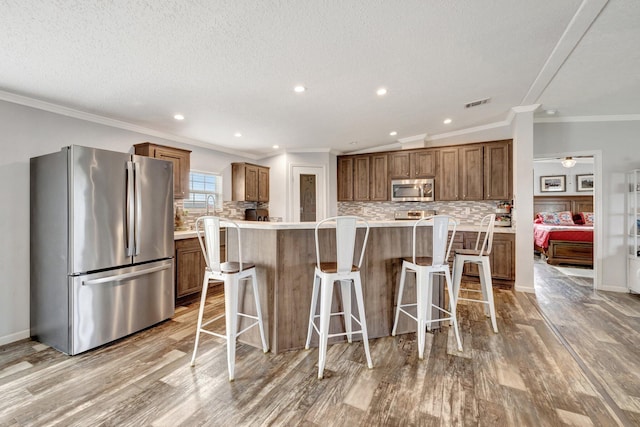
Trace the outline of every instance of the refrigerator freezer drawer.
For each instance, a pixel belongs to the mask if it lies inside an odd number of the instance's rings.
[[[70,292],[72,312],[71,319],[71,347],[70,354],[77,354],[138,331],[171,317],[174,312],[173,259],[161,261],[88,275],[70,277]]]

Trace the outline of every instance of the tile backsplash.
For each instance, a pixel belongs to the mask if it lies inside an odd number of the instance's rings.
[[[232,220],[244,220],[245,209],[253,208],[268,209],[270,204],[261,202],[223,201],[221,209],[209,209],[209,214]],[[193,229],[197,218],[206,214],[206,208],[198,209],[192,208],[184,210],[184,208],[183,200],[176,200],[174,203],[174,217],[178,209],[183,210],[184,214],[184,223],[186,228]]]
[[[440,201],[442,202],[338,202],[338,215],[356,215],[371,220],[393,220],[395,210],[435,210],[437,214],[447,214],[456,217],[463,224],[471,225],[480,223],[483,217],[496,211],[496,201],[470,201],[466,202],[462,201],[448,202]]]
[[[435,210],[437,214],[447,214],[456,217],[461,224],[470,225],[478,224],[485,215],[496,212],[496,201],[456,201],[453,202],[337,202],[337,215],[356,215],[371,220],[393,220],[395,210]],[[224,201],[221,209],[214,210],[210,208],[210,214],[234,220],[244,220],[244,210],[250,208],[270,209],[267,203]],[[179,207],[185,212],[184,221],[185,226],[192,229],[198,216],[205,215],[207,209],[188,209],[184,211],[182,200],[175,200],[174,205],[174,214]]]

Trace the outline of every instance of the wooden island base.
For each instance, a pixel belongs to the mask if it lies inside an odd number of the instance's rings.
[[[243,259],[256,264],[263,316],[267,330],[270,350],[275,353],[304,348],[308,327],[314,268],[316,261],[313,224],[261,223],[241,223],[242,233]],[[399,221],[372,225],[361,273],[369,339],[389,336],[393,325],[398,283],[402,258],[411,256],[412,224]],[[423,234],[418,246],[419,253],[430,254],[431,227],[423,227],[419,232]],[[254,312],[252,291],[248,285],[239,303],[241,308],[250,313]],[[415,281],[413,275],[408,275],[403,301],[415,301]],[[260,347],[259,331],[255,328],[240,336],[241,341]],[[397,333],[416,332],[415,322],[402,315]],[[341,316],[332,316],[331,332],[344,332],[344,324]],[[332,311],[340,311],[340,293],[336,286]],[[229,235],[227,250],[231,260],[237,250],[229,245],[236,240]],[[440,283],[434,293],[434,304],[444,294]],[[334,247],[327,247],[320,250],[329,257],[333,257]],[[312,346],[317,346],[317,335],[313,333]],[[334,337],[333,342],[344,341],[343,337]],[[354,340],[361,340],[361,335],[355,335]],[[320,230],[322,234],[331,230]],[[240,331],[244,327],[241,320]]]

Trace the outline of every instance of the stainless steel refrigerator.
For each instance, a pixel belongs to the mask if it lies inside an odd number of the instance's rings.
[[[63,147],[60,152],[32,158],[30,162],[30,286],[30,333],[33,338],[68,354],[77,354],[148,327],[172,316],[174,312],[173,257],[174,253],[173,222],[173,170],[170,162],[135,155],[79,146]]]

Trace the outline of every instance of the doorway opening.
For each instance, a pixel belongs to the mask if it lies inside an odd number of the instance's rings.
[[[293,177],[291,216],[294,222],[316,222],[326,218],[326,197],[325,168],[322,166],[292,166],[292,179]]]
[[[553,274],[563,277],[571,277],[573,282],[588,286],[595,291],[598,286],[598,240],[600,219],[598,205],[599,160],[594,153],[575,153],[534,159],[534,255],[536,272],[546,271],[546,275]]]

